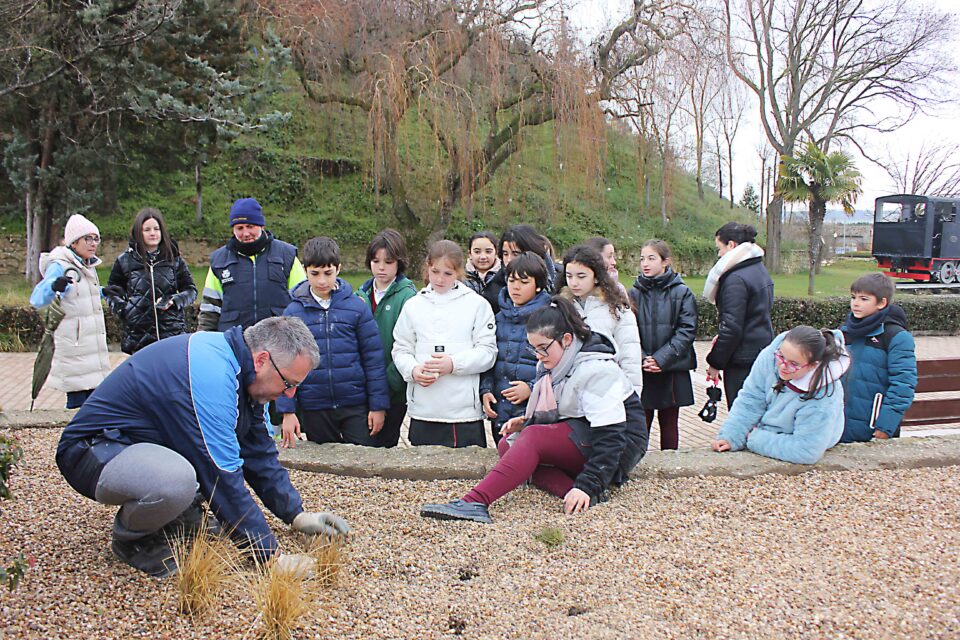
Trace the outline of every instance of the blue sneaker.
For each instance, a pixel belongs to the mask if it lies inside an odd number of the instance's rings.
[[[460,499],[444,504],[426,504],[421,508],[420,515],[424,517],[446,520],[464,520],[487,524],[492,524],[492,520],[489,514],[487,506],[481,503],[469,502]]]

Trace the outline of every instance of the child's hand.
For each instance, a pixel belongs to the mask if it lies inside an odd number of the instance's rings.
[[[301,426],[296,414],[292,413],[283,414],[281,432],[282,436],[281,441],[281,448],[295,448],[297,439],[301,438]]]
[[[518,432],[522,429],[525,417],[519,416],[509,420],[503,424],[500,430],[500,434],[503,436]]]
[[[383,409],[378,411],[372,411],[368,412],[368,427],[370,431],[370,435],[373,436],[380,432],[383,427],[385,419],[385,412]]]
[[[503,397],[514,405],[520,404],[526,401],[531,395],[531,389],[524,381],[511,381],[510,386],[502,392]]]
[[[425,371],[423,366],[418,365],[413,368],[413,375],[414,381],[422,387],[428,387],[434,383],[439,378],[439,374],[436,374]]]
[[[453,373],[453,362],[449,355],[443,354],[431,354],[431,359],[426,362],[422,366],[424,371],[431,373],[436,373],[438,378],[441,375],[447,375]]]
[[[884,439],[889,439],[889,435],[886,433],[880,430],[875,430],[873,436],[875,439],[886,440]]]
[[[569,515],[588,510],[590,506],[590,496],[582,490],[576,488],[572,488],[567,493],[563,499],[563,505],[565,513]]]
[[[495,419],[498,413],[492,408],[492,405],[497,403],[495,396],[491,393],[488,392],[483,394],[482,399],[484,413],[488,418]]]
[[[712,447],[713,451],[717,452],[721,452],[730,451],[731,447],[728,441],[721,439],[715,439],[712,443]]]

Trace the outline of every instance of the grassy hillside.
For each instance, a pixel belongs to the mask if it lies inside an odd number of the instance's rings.
[[[194,224],[195,195],[192,166],[189,159],[157,151],[133,150],[118,173],[117,212],[89,211],[105,236],[125,237],[131,217],[143,206],[156,206],[165,213],[172,236],[217,239],[228,237],[226,216],[233,199],[253,195],[263,204],[269,228],[279,237],[299,245],[310,237],[323,234],[337,238],[348,255],[356,256],[372,235],[386,226],[401,226],[389,213],[389,197],[374,193],[374,180],[368,169],[369,148],[365,115],[342,107],[315,105],[305,96],[291,73],[287,75],[284,92],[273,95],[271,107],[293,114],[289,122],[270,131],[242,136],[229,144],[203,168],[203,222]],[[520,150],[503,165],[489,185],[475,196],[471,206],[456,209],[447,236],[462,242],[475,230],[488,228],[498,233],[511,223],[530,222],[546,233],[560,251],[590,235],[609,235],[623,253],[633,253],[646,238],[661,237],[671,243],[686,271],[699,271],[713,259],[712,231],[730,219],[750,220],[752,214],[740,209],[734,211],[712,192],[700,203],[692,177],[683,174],[674,177],[668,227],[661,226],[659,212],[659,167],[653,169],[650,207],[645,206],[638,184],[635,139],[609,129],[599,155],[600,176],[595,178],[572,168],[583,164],[576,148],[558,150],[554,125],[550,124],[525,130]],[[429,214],[436,205],[437,186],[445,168],[446,158],[413,112],[404,120],[401,153],[409,170],[408,190],[416,210]],[[12,212],[5,222],[6,231],[23,231],[23,220],[15,207]],[[348,169],[336,178],[329,175],[331,166]],[[410,247],[414,253],[422,252],[422,247]]]

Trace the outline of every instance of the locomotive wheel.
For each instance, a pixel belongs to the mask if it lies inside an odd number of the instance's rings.
[[[957,263],[948,261],[941,264],[939,268],[935,273],[940,283],[947,284],[955,282],[957,278]]]

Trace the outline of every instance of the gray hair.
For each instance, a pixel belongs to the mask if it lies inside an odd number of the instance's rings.
[[[314,338],[307,326],[299,318],[288,316],[278,316],[264,319],[244,331],[244,340],[251,351],[268,351],[277,366],[288,367],[300,355],[306,356],[310,361],[312,369],[319,365],[320,358],[319,351]]]

